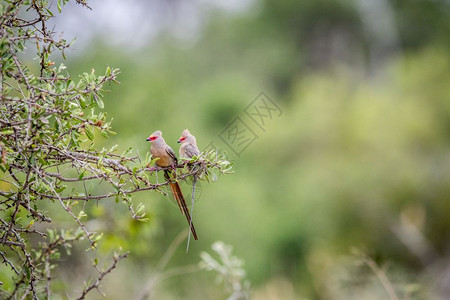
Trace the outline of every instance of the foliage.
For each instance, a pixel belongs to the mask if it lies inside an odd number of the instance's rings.
[[[136,206],[130,197],[137,192],[151,190],[163,193],[162,188],[169,183],[151,183],[148,175],[161,169],[148,167],[155,161],[148,155],[144,160],[138,156],[130,157],[131,148],[123,153],[117,153],[118,146],[98,149],[94,142],[99,134],[106,139],[114,133],[105,112],[103,100],[106,84],[117,83],[118,69],[108,67],[103,75],[96,75],[95,69],[74,79],[67,73],[64,64],[56,65],[51,59],[58,51],[65,57],[64,52],[71,44],[47,28],[48,20],[53,17],[49,2],[43,0],[2,2],[0,9],[1,51],[0,162],[0,229],[0,254],[5,267],[1,268],[4,275],[0,293],[0,298],[30,297],[34,299],[43,296],[50,298],[54,293],[52,287],[55,269],[64,249],[66,254],[70,256],[72,245],[78,241],[88,240],[88,249],[95,250],[103,234],[90,229],[86,224],[89,217],[85,209],[86,202],[112,198],[127,205],[133,219],[146,221],[144,204],[140,203]],[[197,158],[191,164],[198,166],[193,170],[185,168],[186,163],[179,166],[179,180],[198,174],[201,180],[207,174],[215,174],[215,169],[229,173],[229,163],[218,159],[209,161]],[[99,290],[99,284],[127,254],[114,254],[112,265],[104,269],[98,267],[98,258],[93,259],[92,265],[100,275],[91,283],[87,283],[78,298],[82,299],[93,289]],[[59,214],[48,207],[54,205],[61,207],[74,223],[68,228],[53,220],[59,218]],[[38,68],[25,63],[27,56],[31,55],[27,49],[36,49]],[[59,12],[68,1],[58,1]],[[88,7],[84,1],[76,0],[78,4]],[[104,192],[98,193],[100,189],[91,187],[103,187]]]

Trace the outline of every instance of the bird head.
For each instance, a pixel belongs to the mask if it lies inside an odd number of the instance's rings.
[[[179,143],[183,143],[186,142],[189,137],[192,136],[189,131],[190,130],[186,129],[182,132],[182,134],[180,138],[177,142]]]
[[[146,140],[147,141],[153,142],[159,138],[163,137],[162,136],[162,132],[158,130],[159,131],[156,131],[149,136]]]

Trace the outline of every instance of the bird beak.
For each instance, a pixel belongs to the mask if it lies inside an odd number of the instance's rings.
[[[150,137],[145,140],[147,141],[151,141]]]
[[[181,143],[181,139],[180,138],[177,142],[177,143]]]

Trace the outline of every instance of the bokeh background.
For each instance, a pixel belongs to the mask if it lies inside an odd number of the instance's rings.
[[[99,147],[117,144],[122,151],[132,146],[143,157],[150,147],[145,138],[156,129],[162,130],[167,142],[175,149],[182,130],[189,127],[202,149],[212,141],[234,161],[235,174],[223,176],[214,184],[200,184],[194,219],[200,240],[191,243],[189,253],[185,253],[185,242],[178,248],[168,264],[168,268],[199,263],[201,251],[210,251],[211,243],[219,240],[234,247],[234,254],[245,261],[246,279],[251,283],[253,299],[389,299],[377,275],[355,252],[363,253],[384,272],[400,299],[445,299],[450,292],[450,37],[450,2],[443,0],[286,0],[280,1],[258,0],[183,0],[115,1],[91,1],[92,11],[71,2],[55,19],[54,28],[68,39],[78,37],[65,62],[72,76],[95,69],[101,73],[109,66],[121,69],[120,85],[111,85],[103,100],[116,135],[107,140],[97,137],[96,142]],[[132,253],[102,284],[108,299],[135,299],[147,288],[153,272],[172,241],[185,227],[185,222],[171,198],[150,192],[137,194],[133,199],[145,203],[150,222],[134,222],[125,208],[107,200],[89,208],[90,226],[104,231],[105,235],[98,251],[106,257],[119,247]],[[200,271],[168,278],[153,285],[151,299],[226,299],[227,291],[215,281],[215,272]],[[259,137],[237,156],[218,136],[239,115]],[[271,119],[263,131],[245,117],[244,110],[262,91],[282,109],[282,114]],[[76,289],[88,266],[81,254],[61,259],[60,275],[63,280],[60,289]],[[101,298],[100,294],[91,294],[90,299]],[[182,187],[189,196],[189,184]]]

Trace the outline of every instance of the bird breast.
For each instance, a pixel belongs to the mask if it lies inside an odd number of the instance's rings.
[[[166,152],[165,149],[155,148],[157,147],[151,147],[150,151],[152,155],[152,157],[156,158],[160,158],[155,162],[157,166],[162,167],[166,167],[171,166],[174,161],[173,160]]]

